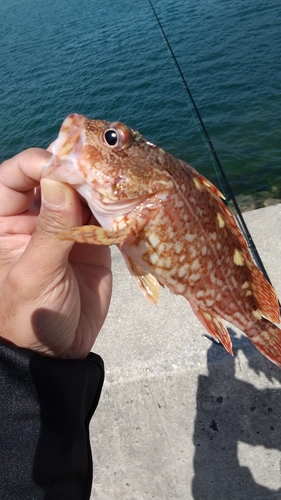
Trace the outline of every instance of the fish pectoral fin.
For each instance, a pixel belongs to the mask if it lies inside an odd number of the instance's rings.
[[[231,339],[227,330],[223,323],[213,313],[208,310],[207,311],[201,308],[196,304],[190,303],[193,311],[199,320],[214,339],[219,340],[227,351],[233,356],[232,344]]]
[[[139,287],[144,294],[148,300],[154,304],[157,304],[159,296],[159,283],[157,279],[151,274],[144,270],[130,257],[126,255],[122,252],[123,257],[130,272],[135,278]]]
[[[129,225],[115,231],[111,230],[107,230],[101,227],[92,225],[84,226],[76,227],[59,235],[58,234],[58,238],[64,240],[68,240],[76,242],[83,243],[109,246],[115,244],[122,245],[125,241],[133,233],[132,229],[134,229]]]

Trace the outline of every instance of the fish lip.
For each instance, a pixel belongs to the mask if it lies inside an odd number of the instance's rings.
[[[61,126],[58,136],[49,146],[47,150],[53,154],[50,160],[42,169],[42,177],[46,177],[49,175],[58,167],[63,163],[66,165],[69,161],[69,166],[72,160],[73,161],[72,157],[75,153],[77,149],[82,151],[85,143],[85,132],[84,127],[86,118],[82,115],[74,113],[66,117]]]
[[[49,176],[60,164],[60,159],[53,153],[51,157],[49,162],[47,164],[43,166],[41,172],[42,178]]]
[[[74,164],[73,159],[63,159],[53,153],[51,159],[47,164],[42,167],[41,172],[41,178],[46,178],[47,177],[56,181],[66,183],[72,186],[78,186],[83,178],[81,173],[78,168],[73,168]],[[68,175],[66,179],[66,171]]]

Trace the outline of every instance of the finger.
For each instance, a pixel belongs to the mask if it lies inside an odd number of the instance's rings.
[[[0,210],[0,216],[17,215],[27,210],[33,202],[34,198],[34,188],[38,186],[40,182],[42,167],[50,161],[51,153],[42,149],[33,148],[24,151],[12,158],[3,162],[0,167],[0,197],[1,201]]]

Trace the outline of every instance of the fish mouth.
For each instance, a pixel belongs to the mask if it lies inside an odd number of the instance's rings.
[[[99,216],[115,217],[124,216],[138,209],[142,206],[148,208],[151,202],[152,206],[151,198],[155,197],[155,193],[150,194],[139,197],[133,199],[113,200],[108,197],[103,195],[97,191],[92,194],[92,199],[90,200],[86,198],[85,199],[96,216],[101,215]],[[84,197],[79,189],[80,194]]]

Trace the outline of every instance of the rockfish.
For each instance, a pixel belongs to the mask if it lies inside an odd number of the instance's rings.
[[[128,266],[144,293],[155,304],[159,294],[159,284],[167,287],[173,292],[184,296],[189,302],[194,312],[206,329],[215,339],[220,341],[228,352],[232,354],[232,343],[228,332],[222,320],[226,320],[244,332],[259,350],[273,362],[281,367],[281,342],[280,315],[277,294],[253,261],[245,240],[233,216],[223,202],[223,196],[218,189],[189,165],[146,140],[141,134],[122,123],[91,120],[81,115],[71,114],[63,122],[58,137],[50,148],[53,154],[50,164],[44,168],[43,175],[55,180],[67,183],[74,187],[87,202],[100,226],[82,226],[63,234],[62,238],[80,242],[103,245],[117,244]]]

